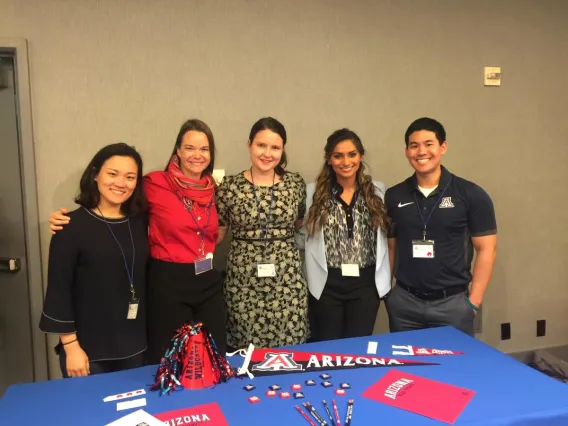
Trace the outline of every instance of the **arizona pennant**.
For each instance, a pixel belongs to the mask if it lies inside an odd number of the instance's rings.
[[[242,366],[238,371],[238,375],[248,374],[251,379],[255,375],[262,376],[283,374],[290,373],[324,371],[342,369],[352,369],[357,368],[435,365],[440,364],[425,362],[404,360],[374,356],[365,356],[311,352],[275,349],[255,349],[251,344],[248,349]]]
[[[392,353],[393,355],[414,356],[420,356],[443,355],[459,355],[464,354],[464,352],[458,351],[435,349],[424,348],[416,347],[410,345],[402,346],[392,345],[393,352]]]

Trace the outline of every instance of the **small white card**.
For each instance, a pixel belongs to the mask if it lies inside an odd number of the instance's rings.
[[[371,342],[373,341],[369,342],[368,341],[367,354],[376,354],[377,352],[378,346],[378,342]]]
[[[125,399],[133,397],[137,397],[146,394],[145,389],[137,389],[139,390],[130,391],[105,397],[102,402],[108,402],[112,401]]]
[[[342,272],[342,276],[358,277],[360,276],[359,271],[359,265],[357,264],[342,264],[341,267]]]
[[[257,276],[260,277],[275,277],[276,275],[275,269],[275,265],[273,264],[258,264],[257,267]]]
[[[435,254],[434,251],[434,240],[412,240],[413,254],[413,258],[420,258],[433,259]]]
[[[106,425],[107,426],[138,426],[142,425],[151,426],[164,426],[164,422],[160,420],[141,409],[122,417],[115,421]]]
[[[136,399],[127,401],[118,402],[117,405],[117,411],[120,411],[139,407],[146,406],[146,398],[138,398],[140,399]]]

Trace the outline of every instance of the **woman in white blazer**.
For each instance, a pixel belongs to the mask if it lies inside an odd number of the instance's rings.
[[[370,176],[366,174],[363,158],[365,152],[360,138],[350,129],[339,129],[329,136],[325,149],[325,162],[316,182],[307,186],[307,206],[308,212],[303,229],[305,240],[305,271],[311,296],[313,334],[316,340],[327,340],[368,335],[372,334],[381,298],[390,291],[390,273],[386,235],[387,217],[383,199],[385,188],[382,182],[373,182]]]

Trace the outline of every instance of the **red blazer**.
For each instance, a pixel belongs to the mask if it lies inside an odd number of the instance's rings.
[[[143,184],[149,207],[149,239],[150,257],[160,260],[179,263],[192,263],[203,256],[200,251],[201,238],[198,234],[198,224],[204,237],[205,254],[214,252],[218,233],[218,219],[215,201],[209,209],[195,205],[192,211],[194,216],[186,210],[182,202],[172,190],[167,177],[167,172],[161,171],[155,171],[144,176]]]

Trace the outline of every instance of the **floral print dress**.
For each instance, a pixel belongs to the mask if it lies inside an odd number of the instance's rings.
[[[228,256],[227,271],[224,287],[227,310],[227,345],[233,348],[246,348],[250,343],[259,348],[301,344],[306,341],[308,333],[307,300],[307,284],[302,274],[300,253],[294,238],[294,222],[304,216],[306,207],[306,184],[298,173],[286,172],[278,183],[267,187],[254,185],[241,173],[235,176],[226,177],[217,190],[217,206],[220,226],[231,227],[232,239]],[[275,264],[276,277],[258,277],[257,264]]]

